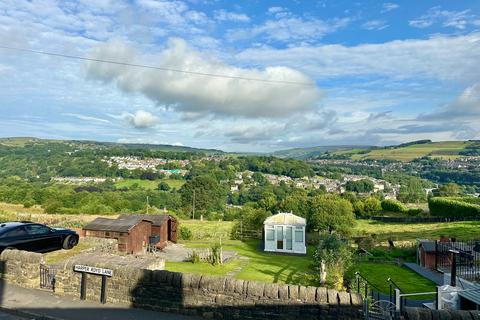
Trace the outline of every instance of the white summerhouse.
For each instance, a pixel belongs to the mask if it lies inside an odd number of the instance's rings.
[[[264,251],[275,252],[306,254],[306,246],[305,233],[306,221],[304,218],[297,216],[292,213],[279,213],[269,217],[264,221]]]

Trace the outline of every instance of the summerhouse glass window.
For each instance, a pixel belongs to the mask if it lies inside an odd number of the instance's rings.
[[[295,230],[295,242],[303,242],[303,230],[297,230],[299,229]]]
[[[274,229],[267,229],[266,232],[266,239],[270,241],[274,241]]]

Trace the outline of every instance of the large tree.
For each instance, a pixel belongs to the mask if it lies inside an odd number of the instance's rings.
[[[355,223],[355,218],[352,206],[350,202],[336,195],[330,194],[316,196],[310,199],[309,204],[310,207],[307,219],[308,227],[311,230],[325,231],[329,233],[336,232],[345,235],[350,234]]]
[[[182,207],[187,211],[191,212],[194,206],[196,211],[203,213],[222,210],[225,206],[227,195],[226,189],[213,177],[206,175],[201,175],[193,178],[185,183],[180,190],[182,202]]]

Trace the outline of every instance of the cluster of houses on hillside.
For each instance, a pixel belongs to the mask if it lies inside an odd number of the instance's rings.
[[[292,185],[297,188],[306,189],[320,189],[323,185],[327,192],[340,192],[342,193],[346,191],[345,184],[349,181],[355,181],[365,179],[371,180],[374,184],[374,192],[384,192],[386,198],[396,198],[400,189],[400,185],[394,185],[384,180],[372,178],[367,176],[359,175],[345,175],[340,179],[331,179],[318,176],[311,177],[293,178],[283,175],[263,174],[267,181],[272,184],[278,186],[283,182],[289,185]],[[233,180],[230,188],[232,192],[236,192],[240,190],[241,184],[247,187],[245,179],[246,177],[252,186],[256,183],[251,179],[254,172],[250,171],[238,172],[234,180]]]
[[[115,164],[117,165],[119,169],[134,170],[145,170],[156,171],[166,173],[172,173],[171,170],[158,169],[158,167],[164,165],[168,163],[173,163],[182,168],[186,166],[190,163],[190,160],[172,160],[160,158],[142,158],[130,156],[122,157],[116,156],[103,160],[111,166]]]
[[[100,177],[53,177],[51,180],[54,182],[56,182],[68,184],[76,184],[97,183],[101,183],[105,182],[108,178]],[[117,179],[111,179],[114,181]],[[120,179],[122,178],[117,178]]]

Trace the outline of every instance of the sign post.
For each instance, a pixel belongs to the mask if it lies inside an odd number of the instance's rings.
[[[82,265],[74,265],[74,271],[82,273],[81,274],[80,300],[86,300],[87,274],[92,274],[102,276],[102,280],[100,302],[105,305],[107,299],[106,294],[107,277],[113,277],[113,270],[109,269],[95,267]]]

